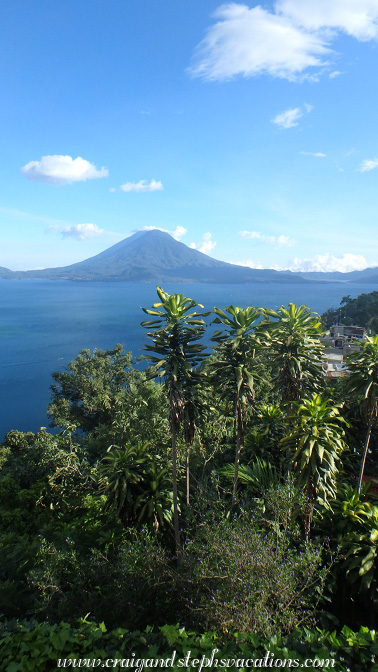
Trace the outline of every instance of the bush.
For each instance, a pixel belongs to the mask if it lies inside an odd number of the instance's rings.
[[[289,661],[296,661],[292,667],[303,667],[308,659],[317,660],[314,665],[305,664],[307,670],[331,669],[337,672],[376,672],[378,666],[375,662],[378,652],[378,643],[374,632],[362,627],[357,634],[345,627],[339,634],[312,630],[298,630],[290,637],[274,636],[270,638],[234,633],[227,643],[214,633],[195,634],[177,626],[164,626],[154,632],[151,627],[143,631],[129,631],[119,628],[109,633],[103,623],[97,624],[81,619],[80,626],[73,628],[65,621],[55,625],[30,621],[0,623],[0,647],[2,655],[2,669],[6,672],[47,672],[58,669],[58,661],[66,667],[74,667],[72,659],[81,660],[81,669],[94,670],[92,661],[96,661],[96,667],[100,667],[108,659],[128,659],[135,670],[135,658],[150,659],[149,669],[151,669],[151,660],[174,659],[168,669],[199,669],[198,665],[190,667],[191,662],[211,659],[212,654],[226,663],[220,668],[211,665],[207,669],[225,669],[231,672],[243,668],[243,660],[268,658],[270,663],[280,660],[282,664],[272,667],[289,667]],[[189,666],[180,665],[180,660],[189,660]],[[118,670],[126,668],[126,664],[112,668]]]
[[[313,623],[327,569],[322,567],[321,550],[308,543],[297,548],[289,546],[288,540],[273,530],[263,531],[256,529],[256,522],[247,515],[233,520],[215,521],[213,525],[200,528],[195,540],[188,544],[181,571],[187,586],[187,604],[192,623],[200,623],[201,627],[226,633],[236,629],[241,632],[248,632],[270,636],[277,632],[288,633],[300,625]]]

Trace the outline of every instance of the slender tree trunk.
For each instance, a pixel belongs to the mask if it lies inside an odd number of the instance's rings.
[[[179,527],[178,504],[177,477],[177,457],[176,434],[176,428],[173,422],[172,424],[172,482],[173,496],[174,518],[174,532],[175,536],[176,556],[179,562],[181,555],[180,531]]]
[[[188,442],[186,442],[186,502],[188,507],[190,504],[190,476],[189,463],[190,447]]]
[[[304,506],[303,515],[305,534],[306,541],[309,540],[311,525],[313,517],[315,505],[317,498],[317,494],[311,478],[311,482],[307,485],[305,493],[306,500]]]
[[[369,419],[367,431],[365,439],[364,449],[363,452],[358,483],[358,492],[360,495],[362,485],[362,481],[365,467],[366,459],[372,430],[373,420],[371,417]]]
[[[240,454],[243,440],[242,419],[241,411],[240,406],[238,401],[237,403],[236,420],[236,440],[235,463],[234,475],[233,490],[233,501],[235,502],[237,498],[238,478],[240,459]]]

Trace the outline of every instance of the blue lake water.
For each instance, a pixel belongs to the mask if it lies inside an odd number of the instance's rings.
[[[82,283],[40,280],[0,280],[0,441],[8,430],[36,431],[42,426],[49,426],[46,411],[50,396],[51,372],[64,368],[83,348],[111,349],[116,343],[121,343],[127,351],[131,350],[135,357],[141,355],[146,332],[139,324],[146,317],[140,306],[149,307],[157,300],[155,285],[151,284],[127,283]],[[273,308],[292,302],[305,305],[320,313],[331,307],[338,307],[342,297],[348,294],[354,297],[362,293],[377,290],[377,285],[342,283],[284,285],[272,284],[215,285],[203,284],[165,284],[164,289],[170,293],[181,292],[203,304],[208,311],[215,306],[222,308],[230,304],[245,306],[250,305]]]

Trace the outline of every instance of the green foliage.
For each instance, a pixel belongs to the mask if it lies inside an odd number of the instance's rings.
[[[262,660],[255,667],[263,667],[264,658],[273,669],[284,665],[275,660],[283,661],[289,665],[289,660],[296,661],[293,666],[304,667],[311,671],[330,668],[338,672],[376,672],[378,649],[377,639],[374,631],[362,627],[357,633],[345,627],[339,632],[328,632],[315,629],[296,630],[291,636],[274,635],[270,637],[234,632],[227,641],[213,632],[195,633],[177,625],[166,625],[154,630],[150,627],[144,630],[128,630],[119,627],[109,631],[103,623],[92,622],[83,617],[74,629],[65,621],[55,625],[33,621],[5,622],[0,628],[0,641],[5,672],[45,672],[56,668],[57,661],[62,661],[72,659],[81,660],[81,669],[95,669],[108,659],[129,660],[129,666],[134,658],[163,661],[158,669],[167,664],[174,671],[185,668],[185,660],[191,670],[196,659],[198,668],[201,662],[204,669],[219,669],[223,660],[222,668],[235,672],[251,665],[251,660]],[[315,660],[314,665],[309,664],[308,660]],[[112,669],[123,669],[118,665]]]
[[[154,535],[135,530],[125,538],[120,537],[117,542],[107,543],[101,548],[89,545],[84,549],[70,537],[55,544],[43,537],[39,537],[39,546],[33,567],[29,569],[27,577],[28,585],[36,592],[33,613],[40,617],[55,623],[64,618],[72,623],[84,613],[91,613],[94,618],[104,620],[109,627],[144,627],[150,620],[158,625],[166,622],[169,609],[175,609],[172,597],[170,575],[170,562],[163,549],[157,542]]]
[[[157,459],[152,457],[147,444],[138,443],[134,446],[127,445],[122,449],[116,446],[111,446],[108,450],[108,454],[104,459],[100,472],[104,480],[100,491],[107,496],[107,508],[113,510],[120,518],[126,529],[132,526],[145,524],[157,530],[166,523],[170,523],[172,519],[172,499],[171,482],[168,476],[167,469],[157,463]]]
[[[197,306],[204,308],[201,304],[180,294],[174,294],[170,295],[157,286],[157,292],[161,302],[154,303],[152,309],[142,309],[146,314],[155,316],[154,320],[142,321],[141,326],[155,330],[146,334],[154,343],[145,345],[145,349],[149,352],[148,359],[156,365],[156,375],[166,378],[168,383],[181,383],[193,374],[195,367],[203,360],[205,345],[194,343],[203,336],[205,329],[204,317],[208,316],[210,312],[188,312]]]
[[[366,458],[369,446],[372,430],[376,424],[378,416],[378,336],[368,337],[363,344],[361,349],[351,355],[347,358],[348,374],[346,381],[346,389],[351,398],[359,404],[366,418],[367,426],[365,443],[361,459],[361,464],[358,485],[359,491],[361,487],[364,471]]]
[[[289,402],[300,399],[306,394],[321,390],[323,383],[322,361],[325,353],[319,340],[322,331],[320,317],[304,305],[297,306],[291,302],[287,310],[283,305],[277,312],[270,310],[265,311],[268,318],[273,318],[274,321],[268,319],[265,324],[266,328],[265,333],[266,344],[272,353],[271,360],[273,379],[284,400]]]
[[[241,464],[239,467],[239,472],[238,476],[240,485],[247,486],[247,488],[255,494],[261,494],[262,491],[266,491],[271,485],[278,485],[280,479],[276,468],[269,463],[257,457],[250,466]],[[235,475],[235,468],[233,464],[228,464],[217,470],[217,474],[233,482]]]
[[[356,325],[370,329],[376,334],[378,331],[378,291],[374,291],[370,293],[362,293],[356,298],[352,299],[349,295],[343,297],[340,303],[340,308],[336,309],[330,309],[322,315],[322,323],[326,329],[336,323],[341,323],[347,325]]]
[[[328,500],[334,498],[336,493],[336,476],[338,472],[337,463],[340,459],[344,446],[343,438],[344,432],[342,425],[344,421],[340,414],[340,405],[334,405],[330,401],[322,399],[317,393],[310,398],[294,404],[294,411],[289,420],[287,435],[282,439],[282,443],[290,448],[292,452],[290,458],[298,486],[306,488],[311,487],[315,496],[324,506],[328,506]]]
[[[374,587],[374,592],[376,591],[378,572],[378,507],[374,506],[367,517],[359,520],[358,525],[356,525],[359,529],[352,532],[345,536],[342,543],[342,550],[345,555],[345,565],[347,577],[351,583],[358,583],[360,592],[365,592]]]
[[[277,632],[288,632],[301,623],[310,623],[314,617],[328,570],[323,564],[321,548],[302,543],[295,521],[296,510],[301,502],[291,482],[281,486],[271,487],[257,500],[253,500],[253,509],[240,495],[240,506],[246,509],[237,516],[226,516],[212,507],[205,518],[201,516],[201,524],[193,526],[193,535],[187,545],[183,558],[181,571],[184,575],[183,590],[190,611],[202,628],[208,628],[227,633],[236,628],[242,632],[264,633],[268,635]],[[185,583],[185,577],[190,577],[189,583]]]
[[[257,414],[253,419],[250,428],[245,436],[244,451],[246,461],[251,465],[258,458],[267,461],[278,470],[282,469],[282,459],[280,442],[286,432],[286,428],[285,424],[286,416],[284,412],[279,405],[262,403],[257,406]]]
[[[354,491],[356,457],[361,449],[362,421],[356,402],[361,405],[368,428],[373,470],[378,391],[378,341],[373,337],[349,360],[350,374],[334,390],[340,403],[322,400],[320,325],[318,317],[304,306],[281,307],[277,312],[231,306],[215,310],[215,321],[224,329],[214,333],[215,353],[208,358],[200,340],[205,331],[205,315],[194,300],[158,289],[159,302],[144,311],[154,319],[142,323],[149,329],[147,351],[152,367],[142,372],[133,368],[130,353],[125,354],[119,345],[110,351],[82,351],[64,372],[55,373],[50,413],[60,433],[10,431],[0,447],[0,611],[8,617],[35,617],[55,625],[14,626],[22,655],[13,656],[10,669],[25,669],[40,656],[46,670],[56,645],[73,653],[75,630],[57,635],[61,618],[72,623],[85,613],[103,623],[100,628],[86,622],[80,625],[94,651],[117,651],[119,642],[105,628],[145,628],[149,622],[165,627],[142,641],[123,630],[121,645],[125,651],[137,641],[151,650],[167,650],[167,644],[196,650],[216,642],[232,651],[297,651],[300,661],[307,649],[325,655],[327,646],[339,656],[341,669],[358,670],[373,655],[374,639],[368,630],[325,635],[310,629],[316,622],[373,626],[377,614],[378,510],[371,490]],[[187,503],[190,448],[191,507],[183,505],[184,439],[187,447]],[[218,634],[197,636],[175,626],[179,620],[186,627],[217,629]],[[303,512],[307,539],[314,510],[313,543],[304,540],[298,520]],[[344,428],[349,429],[343,471],[339,471],[346,435]],[[173,556],[172,511],[173,507],[176,551]],[[7,651],[14,652],[7,630]],[[305,628],[295,641],[296,627]],[[83,635],[75,639],[79,651]]]
[[[361,349],[353,353],[347,358],[348,374],[346,381],[346,385],[347,389],[352,396],[363,404],[367,417],[373,416],[377,416],[378,400],[378,336],[368,337],[362,344]]]
[[[114,410],[124,401],[125,394],[129,391],[131,386],[139,382],[143,375],[132,367],[132,358],[131,353],[124,353],[122,346],[118,343],[114,349],[104,351],[95,349],[92,354],[88,349],[82,350],[75,360],[69,363],[66,371],[52,373],[55,383],[51,386],[52,394],[52,401],[49,406],[49,413],[52,418],[54,426],[68,426],[79,427],[85,431],[93,430],[101,424],[112,423]]]
[[[303,488],[307,499],[304,511],[305,532],[308,539],[315,504],[319,503],[325,507],[329,507],[329,501],[336,497],[336,478],[338,471],[338,464],[344,447],[344,431],[341,425],[344,421],[339,412],[341,405],[336,405],[329,401],[323,399],[317,394],[313,394],[312,398],[293,403],[293,414],[289,416],[288,433],[281,441],[288,449],[288,455],[298,487]]]
[[[255,393],[256,379],[261,380],[261,370],[256,353],[261,344],[255,334],[257,324],[263,313],[262,309],[250,307],[244,309],[230,305],[224,311],[214,307],[215,317],[214,323],[222,324],[226,328],[226,332],[216,331],[211,340],[216,342],[215,350],[218,356],[213,362],[210,370],[212,383],[222,399],[231,405],[234,418],[236,433],[235,463],[234,472],[233,495],[235,500],[237,492],[240,454],[244,441],[247,425],[248,411],[255,405]]]
[[[260,378],[255,360],[256,350],[259,346],[258,338],[251,338],[262,313],[262,309],[249,307],[244,309],[237,306],[229,306],[223,311],[214,307],[214,311],[217,316],[212,322],[222,324],[226,327],[226,332],[218,331],[214,332],[211,340],[217,343],[215,350],[219,357],[212,363],[213,383],[218,390],[226,399],[230,400],[235,413],[238,404],[244,407],[249,403],[253,403],[255,399],[255,380]]]
[[[157,286],[157,292],[160,302],[154,303],[152,309],[142,308],[146,314],[156,316],[153,320],[141,322],[142,326],[155,330],[146,334],[153,341],[144,348],[150,353],[148,357],[154,365],[153,374],[164,378],[165,385],[169,398],[169,417],[172,441],[172,481],[175,537],[177,558],[180,554],[180,537],[178,513],[179,507],[177,481],[177,435],[184,420],[187,439],[187,451],[193,435],[193,430],[195,398],[193,389],[200,379],[199,364],[203,361],[205,346],[196,342],[203,336],[205,329],[204,319],[209,313],[189,312],[194,308],[202,305],[180,294],[170,295]],[[189,456],[187,452],[187,502],[189,503]]]
[[[168,426],[167,417],[167,402],[160,386],[145,378],[149,375],[133,368],[131,353],[124,353],[121,345],[116,345],[114,349],[105,351],[93,350],[83,350],[74,361],[69,364],[67,371],[53,373],[53,377],[56,382],[52,387],[52,401],[49,407],[49,413],[52,417],[54,425],[66,427],[68,433],[81,443],[91,463],[103,457],[109,445],[149,440],[161,446],[167,443]]]
[[[355,488],[349,485],[341,485],[337,494],[337,498],[332,502],[332,507],[318,524],[325,535],[332,531],[329,541],[331,551],[336,555],[336,560],[329,585],[332,603],[337,613],[341,611],[341,617],[345,618],[346,613],[351,610],[349,621],[353,623],[361,622],[359,614],[364,614],[364,624],[370,624],[377,603],[378,553],[378,508],[369,494],[369,485],[365,485],[360,492]]]

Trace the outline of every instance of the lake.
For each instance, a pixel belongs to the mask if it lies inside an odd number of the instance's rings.
[[[149,307],[157,300],[155,285],[135,283],[109,283],[36,280],[0,280],[0,441],[8,430],[36,431],[42,426],[49,426],[46,411],[50,396],[51,372],[64,368],[84,348],[109,349],[119,342],[136,357],[142,353],[146,332],[139,324],[146,317],[140,306]],[[362,293],[377,290],[377,285],[342,283],[308,284],[246,284],[238,285],[174,284],[164,283],[164,289],[170,293],[180,292],[204,304],[206,310],[212,310],[215,305],[222,308],[230,304],[245,306],[251,305],[275,309],[290,302],[305,304],[320,314],[331,307],[338,307],[342,297],[348,294],[354,297]]]

